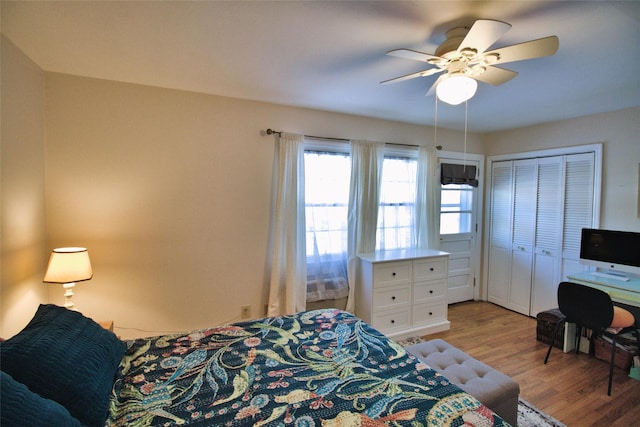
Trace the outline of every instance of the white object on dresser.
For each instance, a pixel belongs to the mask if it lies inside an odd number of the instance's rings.
[[[359,271],[356,293],[356,315],[390,337],[400,339],[448,330],[451,324],[447,319],[447,293],[448,253],[429,249],[411,249],[409,250],[379,251],[374,253],[360,255]]]

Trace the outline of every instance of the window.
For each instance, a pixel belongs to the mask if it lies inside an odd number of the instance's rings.
[[[305,168],[305,196],[307,279],[307,302],[344,298],[348,295],[347,272],[347,215],[351,164],[347,144],[342,147],[330,147],[334,150],[342,149],[342,151],[330,151],[311,144],[304,154]]]
[[[383,165],[378,224],[376,239],[376,250],[385,250],[406,248],[414,245],[413,232],[415,212],[417,165],[417,158],[415,153],[405,152],[403,157],[393,155],[385,156]]]
[[[348,153],[322,152],[306,150],[305,155],[305,208],[307,236],[306,241],[307,256],[338,254],[347,251],[347,214],[349,195],[350,167],[350,159]]]
[[[440,225],[440,234],[449,234],[470,233],[472,225],[473,189],[470,185],[464,184],[449,184],[441,186],[441,202]]]
[[[342,298],[348,296],[347,271],[347,225],[351,163],[348,144],[325,143],[318,141],[305,141],[305,200],[307,275],[307,302]],[[394,149],[387,152],[384,159],[382,176],[381,197],[378,214],[377,249],[392,249],[405,248],[413,245],[413,223],[416,192],[417,160],[417,149]]]

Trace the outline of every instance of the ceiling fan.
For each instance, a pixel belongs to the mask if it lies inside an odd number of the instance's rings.
[[[488,51],[486,50],[511,28],[510,24],[494,20],[476,20],[471,27],[455,27],[446,32],[446,40],[436,49],[435,55],[408,49],[398,49],[390,51],[386,55],[426,62],[434,67],[428,69],[384,81],[380,84],[394,83],[418,77],[423,77],[443,73],[432,85],[426,95],[431,95],[435,90],[439,99],[454,105],[464,102],[475,94],[478,81],[496,86],[504,83],[517,76],[517,72],[498,67],[495,65],[547,56],[555,54],[559,46],[558,36],[550,36]],[[448,86],[455,87],[461,91],[460,96],[447,96]]]

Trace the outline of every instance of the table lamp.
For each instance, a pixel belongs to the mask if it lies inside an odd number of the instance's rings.
[[[65,307],[71,310],[75,310],[74,305],[72,301],[73,291],[76,282],[88,280],[92,278],[92,269],[87,249],[78,247],[55,248],[50,257],[46,273],[43,281],[46,283],[62,283],[65,290]]]

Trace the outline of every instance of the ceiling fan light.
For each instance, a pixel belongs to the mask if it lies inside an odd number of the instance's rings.
[[[473,97],[477,89],[477,81],[465,75],[453,75],[441,81],[436,88],[437,97],[442,101],[452,105],[457,105]]]

